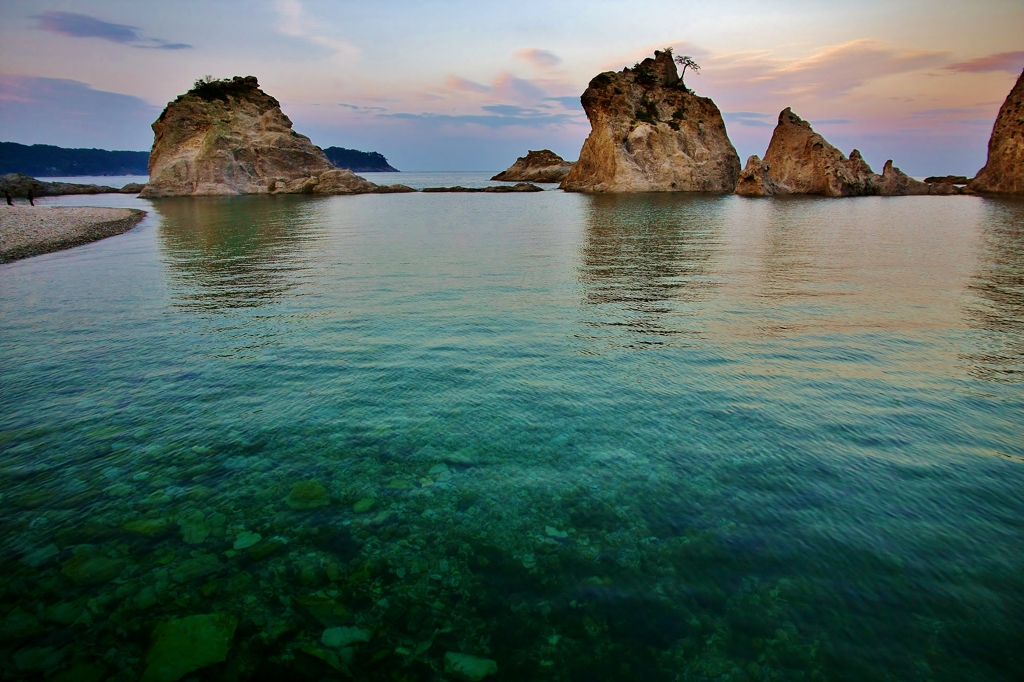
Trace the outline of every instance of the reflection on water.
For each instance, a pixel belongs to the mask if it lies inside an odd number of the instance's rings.
[[[685,323],[685,318],[698,315],[697,305],[715,291],[715,260],[721,248],[721,200],[704,197],[683,197],[656,195],[596,195],[588,198],[585,229],[577,275],[583,287],[583,302],[588,305],[606,306],[604,311],[592,317],[591,324],[621,328],[630,334],[626,344],[663,345],[671,335],[696,333],[696,328]]]
[[[1024,200],[992,200],[987,203],[988,218],[982,227],[976,271],[968,289],[977,297],[967,305],[967,315],[972,324],[984,332],[979,336],[977,352],[964,356],[972,365],[972,373],[980,379],[1003,382],[1024,382]]]
[[[155,200],[154,208],[162,219],[159,230],[177,306],[194,312],[224,312],[231,309],[261,307],[287,296],[296,296],[310,268],[309,250],[322,235],[315,220],[319,204],[305,197],[262,197],[212,198]]]

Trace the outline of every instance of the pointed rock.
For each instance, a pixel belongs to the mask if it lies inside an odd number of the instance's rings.
[[[787,107],[780,113],[778,124],[773,133],[764,161],[769,166],[772,179],[778,184],[778,194],[808,194],[830,196],[858,196],[870,193],[869,181],[873,173],[856,149],[849,159],[839,150],[812,129],[809,123],[803,120]]]
[[[733,192],[740,170],[740,160],[728,137],[721,113],[712,100],[691,94],[680,81],[671,51],[659,51],[633,68],[599,74],[590,83],[580,100],[593,128],[577,161],[560,187],[568,191],[597,192],[647,192],[658,191]]]
[[[986,165],[978,173],[969,186],[971,190],[978,192],[1024,193],[1024,70],[1001,107],[990,138]]]
[[[740,174],[735,192],[740,195],[747,196],[772,196],[778,193],[778,187],[770,175],[770,166],[755,155],[748,157],[746,165]]]
[[[892,160],[887,160],[881,176],[875,175],[873,183],[878,195],[885,196],[926,195],[931,193],[932,186],[909,177],[898,168],[894,166]]]
[[[492,181],[543,182],[562,182],[575,163],[566,161],[552,151],[546,149],[538,151],[529,150],[526,157],[519,157],[514,164],[504,171],[492,177]]]

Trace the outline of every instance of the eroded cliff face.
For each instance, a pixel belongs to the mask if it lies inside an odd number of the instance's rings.
[[[810,124],[787,108],[781,112],[764,160],[753,155],[749,158],[737,184],[736,193],[747,196],[765,196],[803,194],[836,197],[867,196],[942,195],[958,194],[962,191],[950,183],[927,184],[911,178],[894,166],[891,160],[887,161],[881,175],[875,174],[856,148],[848,157],[811,128]]]
[[[504,171],[492,177],[491,180],[500,181],[531,182],[560,182],[565,179],[574,164],[563,159],[552,151],[546,149],[538,151],[529,150],[526,157],[519,157],[514,164]]]
[[[989,142],[987,162],[969,185],[972,190],[979,192],[991,192],[1024,193],[1024,70],[1001,107]]]
[[[681,84],[671,52],[659,52],[634,67],[618,72],[605,72],[594,78],[580,99],[593,129],[581,150],[579,159],[560,186],[565,190],[591,192],[643,192],[656,191],[733,192],[740,172],[740,160],[728,137],[720,111],[711,99],[695,96]]]
[[[255,77],[249,76],[200,84],[168,105],[153,126],[155,141],[149,160],[150,181],[142,192],[143,197],[280,193],[350,194],[383,191],[405,191],[379,187],[348,171],[335,169],[322,150],[292,128],[292,122],[281,110],[278,101],[261,90]]]

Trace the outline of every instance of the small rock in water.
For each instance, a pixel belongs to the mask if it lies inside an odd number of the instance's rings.
[[[98,585],[109,581],[117,577],[124,568],[125,561],[117,559],[111,559],[88,550],[84,550],[76,554],[62,565],[62,572],[77,584],[82,585]]]
[[[200,510],[196,510],[178,520],[178,524],[181,528],[183,540],[187,543],[192,544],[201,544],[207,539],[212,529],[207,525],[205,516]]]
[[[285,498],[285,502],[291,509],[300,510],[310,509],[325,506],[329,504],[329,499],[327,495],[327,489],[317,481],[313,480],[296,482],[292,487],[289,496]]]
[[[372,634],[369,630],[357,627],[344,627],[338,627],[328,628],[323,632],[321,640],[324,645],[333,648],[343,648],[355,643],[370,641]]]
[[[59,548],[55,545],[51,544],[29,551],[23,556],[22,561],[30,567],[35,568],[40,566],[48,562],[59,554]]]
[[[167,531],[168,523],[166,519],[159,518],[155,519],[138,519],[127,521],[122,524],[122,528],[128,533],[150,537],[155,537],[161,535]]]
[[[173,569],[171,576],[176,582],[183,583],[188,582],[195,579],[221,570],[221,564],[216,555],[212,554],[204,554],[197,557],[184,561]]]
[[[154,630],[154,643],[146,657],[147,667],[141,682],[175,682],[194,670],[225,660],[237,625],[237,620],[228,614],[216,613],[205,615],[196,615],[161,623]]]
[[[356,502],[353,506],[353,510],[359,513],[368,512],[373,507],[375,503],[375,499],[371,498],[363,498]]]
[[[568,533],[565,531],[559,531],[558,529],[551,526],[545,526],[545,534],[549,537],[559,539],[564,539],[568,537]]]
[[[448,652],[445,656],[445,670],[464,682],[478,682],[483,679],[498,672],[497,663],[493,660],[455,652]]]
[[[233,545],[233,549],[238,550],[249,548],[262,540],[261,534],[247,531],[239,533]]]

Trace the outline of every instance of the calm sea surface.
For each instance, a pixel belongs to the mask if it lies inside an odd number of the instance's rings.
[[[682,195],[588,196],[546,192],[522,195],[407,195],[142,200],[123,195],[45,199],[41,203],[142,206],[151,212],[141,226],[121,237],[0,267],[0,667],[4,679],[227,680],[457,680],[494,672],[487,680],[899,680],[1020,680],[1024,658],[1024,201],[953,197],[764,200]],[[385,180],[424,185],[487,183],[483,173],[435,182],[404,173]]]

